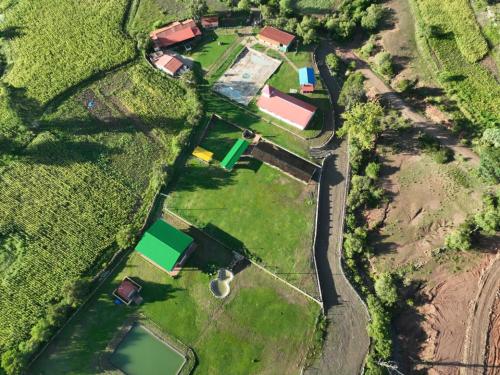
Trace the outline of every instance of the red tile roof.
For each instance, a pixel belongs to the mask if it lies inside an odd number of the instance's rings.
[[[176,21],[162,28],[156,30],[150,33],[150,36],[154,43],[156,47],[165,47],[191,39],[197,36],[201,35],[201,32],[196,24],[193,19],[188,19],[188,20],[181,22]]]
[[[123,300],[128,301],[129,301],[133,294],[139,290],[136,285],[135,285],[130,281],[126,279],[122,281],[122,282],[117,289],[116,292]]]
[[[166,70],[170,74],[174,75],[182,68],[183,64],[179,59],[173,56],[167,54],[163,54],[155,63],[155,64],[158,68]]]
[[[259,35],[259,36],[277,43],[280,44],[287,46],[295,39],[295,36],[286,32],[280,30],[270,26],[265,26],[261,31]]]
[[[219,18],[216,16],[205,16],[201,18],[201,23],[203,27],[213,27],[218,26],[219,22]]]
[[[317,108],[312,105],[294,97],[286,94],[266,84],[262,90],[262,94],[257,102],[257,106],[262,110],[284,121],[304,130],[312,118]]]

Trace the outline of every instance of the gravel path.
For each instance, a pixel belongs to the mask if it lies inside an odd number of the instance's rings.
[[[350,284],[344,276],[340,265],[345,201],[346,180],[348,167],[347,152],[347,141],[336,140],[330,145],[331,155],[325,161],[323,167],[319,205],[316,248],[316,256],[326,316],[328,321],[326,337],[321,357],[317,359],[312,367],[307,370],[305,374],[352,375],[360,374],[369,346],[369,340],[366,329],[369,317],[363,304]],[[336,83],[326,70],[320,69],[322,77],[333,96],[337,94]],[[322,43],[317,53],[318,61],[328,52],[329,45]]]

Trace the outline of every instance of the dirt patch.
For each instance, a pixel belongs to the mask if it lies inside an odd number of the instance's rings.
[[[490,328],[491,336],[489,337],[487,349],[487,361],[488,365],[493,367],[487,368],[486,375],[491,375],[498,374],[499,369],[494,367],[500,367],[500,292],[497,292],[497,295],[494,304],[491,316],[490,323]]]
[[[432,121],[438,124],[442,124],[448,127],[452,126],[451,125],[451,120],[449,116],[445,113],[435,106],[431,105],[427,105],[425,109],[425,115]]]

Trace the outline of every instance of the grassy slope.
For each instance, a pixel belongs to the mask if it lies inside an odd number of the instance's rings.
[[[58,300],[64,283],[75,280],[87,272],[92,273],[102,256],[116,250],[113,245],[116,233],[125,224],[141,224],[161,176],[158,171],[161,165],[173,160],[179,150],[176,139],[183,136],[180,130],[186,127],[185,116],[196,111],[192,93],[180,87],[178,83],[165,78],[143,65],[130,67],[125,73],[126,83],[117,75],[108,77],[92,89],[98,93],[99,86],[114,85],[116,99],[136,114],[144,118],[145,127],[156,126],[149,135],[121,113],[114,111],[115,120],[111,123],[103,123],[90,115],[79,98],[74,96],[55,112],[42,118],[36,138],[1,172],[0,236],[20,235],[24,240],[23,251],[2,276],[0,287],[0,348],[12,344],[25,337],[34,322],[42,316],[52,300]],[[38,293],[40,285],[44,285],[44,293]]]
[[[260,257],[271,270],[290,274],[282,275],[288,280],[311,293],[315,293],[314,281],[311,276],[310,255],[311,236],[314,206],[314,195],[305,194],[305,185],[290,178],[275,169],[252,159],[246,166],[236,167],[230,174],[217,166],[208,166],[192,158],[181,172],[181,176],[175,184],[167,202],[169,208],[205,230],[235,249],[247,248],[250,253]],[[221,161],[236,139],[241,136],[241,131],[218,120],[201,145],[214,153],[214,159]]]
[[[114,0],[103,3],[99,1],[84,2],[73,0],[66,1],[50,0],[36,2],[21,0],[6,13],[6,20],[1,27],[13,34],[9,47],[10,57],[14,62],[5,79],[9,84],[25,90],[28,97],[44,104],[68,88],[80,82],[97,72],[109,69],[134,57],[134,43],[122,33],[121,27],[125,12],[127,0]]]
[[[414,9],[416,13],[417,23],[420,30],[418,34],[420,47],[428,54],[429,60],[434,59],[438,65],[433,64],[436,73],[449,72],[452,78],[447,80],[441,79],[441,83],[445,88],[452,99],[456,100],[464,113],[470,118],[476,122],[479,128],[490,126],[500,121],[500,85],[494,84],[495,80],[492,74],[478,63],[469,63],[460,52],[453,37],[433,38],[424,39],[422,30],[425,25],[440,25],[444,31],[450,31],[449,18],[453,16],[443,11],[442,2],[435,0],[419,0],[414,2]]]
[[[109,281],[67,328],[32,369],[34,373],[41,374],[63,373],[68,374],[88,374],[96,372],[97,359],[126,317],[138,310],[154,322],[166,333],[180,340],[194,349],[199,362],[194,374],[247,374],[273,369],[283,374],[296,373],[310,343],[315,320],[319,311],[316,305],[307,301],[300,295],[253,267],[246,268],[236,275],[232,283],[230,296],[222,301],[216,300],[210,293],[208,285],[213,276],[208,273],[207,265],[218,267],[227,265],[232,257],[230,253],[196,231],[190,233],[201,246],[190,259],[179,278],[173,279],[134,254],[116,276]],[[142,284],[144,301],[141,308],[114,306],[110,293],[125,275],[133,277]]]

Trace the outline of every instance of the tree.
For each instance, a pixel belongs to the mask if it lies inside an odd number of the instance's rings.
[[[487,182],[495,184],[500,182],[500,147],[482,146],[480,153],[480,160],[479,173]]]
[[[240,10],[245,12],[249,12],[251,8],[251,5],[249,0],[239,0],[237,7]]]
[[[379,4],[371,4],[366,10],[364,14],[361,19],[361,25],[365,30],[372,31],[378,27],[381,20],[384,14],[384,8]]]
[[[1,357],[1,367],[7,375],[17,375],[21,374],[23,369],[25,365],[26,360],[23,354],[19,350],[11,349],[4,352]]]
[[[298,22],[296,18],[289,18],[284,28],[287,31],[291,33],[296,33],[297,25],[298,27]]]
[[[315,43],[318,39],[316,31],[317,23],[314,19],[308,16],[304,16],[301,22],[298,24],[296,32],[301,37],[304,44],[306,45]]]
[[[367,297],[367,303],[370,314],[371,320],[368,326],[368,333],[373,340],[373,348],[377,355],[383,359],[389,359],[392,351],[392,345],[390,325],[391,318],[389,313],[386,310],[378,298],[371,294]]]
[[[365,171],[366,176],[373,180],[375,180],[378,178],[380,170],[380,164],[376,162],[371,162],[366,166]]]
[[[397,301],[398,297],[397,289],[391,274],[387,272],[383,272],[376,279],[374,287],[377,295],[384,304],[390,306],[394,305]]]
[[[388,78],[390,78],[394,75],[394,71],[392,61],[391,55],[387,52],[381,52],[376,55],[374,59],[375,69],[377,72]]]
[[[366,103],[357,103],[347,111],[343,113],[344,124],[337,134],[341,137],[348,135],[349,139],[355,139],[362,150],[369,150],[373,148],[376,138],[382,130],[382,122],[384,113],[382,108],[378,102],[371,101]]]
[[[330,53],[325,57],[325,62],[330,71],[332,75],[334,75],[338,73],[341,67],[342,60],[334,53]]]
[[[282,16],[288,16],[293,12],[292,1],[290,0],[280,0],[279,3],[279,11]]]
[[[345,107],[346,110],[349,110],[354,104],[364,102],[366,98],[365,96],[364,83],[364,76],[359,72],[355,72],[357,73],[350,74],[346,80],[341,90],[339,97],[338,104]]]
[[[499,197],[492,194],[485,194],[483,197],[483,206],[481,211],[474,216],[474,222],[484,234],[489,235],[495,235],[496,232],[500,230],[500,210]]]
[[[188,4],[188,8],[190,16],[195,19],[200,19],[201,17],[202,16],[208,12],[208,7],[206,1],[207,0],[189,0]]]
[[[264,20],[270,19],[273,17],[274,13],[272,7],[268,6],[270,5],[262,4],[264,5],[260,5],[260,9],[261,15]]]
[[[132,246],[135,239],[135,235],[134,232],[135,232],[132,225],[124,225],[118,232],[116,235],[116,240],[118,247],[122,250],[128,248]]]
[[[467,221],[463,223],[456,229],[445,238],[445,246],[452,250],[460,250],[464,251],[468,250],[472,247],[471,236],[473,232],[473,223],[469,220],[465,220]]]

